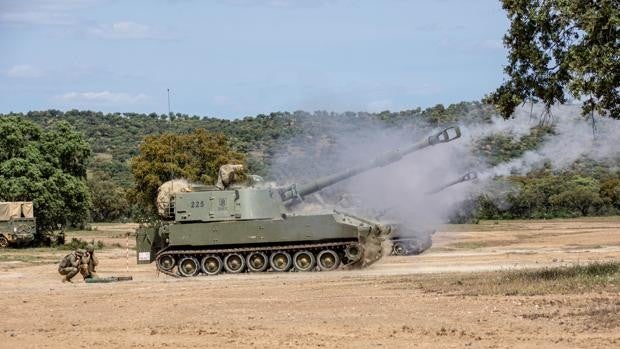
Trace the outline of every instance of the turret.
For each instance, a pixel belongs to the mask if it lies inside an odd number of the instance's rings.
[[[347,170],[337,173],[306,183],[300,185],[294,184],[279,191],[281,198],[284,203],[289,203],[297,199],[301,199],[305,196],[319,191],[324,188],[372,169],[386,166],[400,160],[407,154],[441,143],[446,143],[461,137],[460,127],[454,126],[445,129],[423,140],[402,149],[398,149],[387,153],[377,158],[371,162],[357,166]]]

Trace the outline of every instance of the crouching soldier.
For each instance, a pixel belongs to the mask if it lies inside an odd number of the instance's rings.
[[[82,259],[86,252],[86,251],[82,249],[78,249],[65,256],[59,265],[58,272],[63,275],[62,282],[71,282],[71,279],[80,271],[82,263]]]
[[[94,253],[94,246],[89,244],[86,248],[86,252],[81,260],[80,268],[80,272],[85,279],[92,278],[97,278],[95,271],[95,269],[98,264],[98,259]]]

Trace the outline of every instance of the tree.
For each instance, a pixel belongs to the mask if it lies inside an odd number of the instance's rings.
[[[498,89],[486,97],[486,101],[495,104],[505,118],[510,117],[518,105],[528,100],[542,102],[549,109],[554,103],[565,103],[568,96],[583,101],[582,111],[584,115],[594,112],[620,119],[620,45],[618,39],[620,32],[620,7],[617,0],[502,0],[503,7],[507,12],[510,23],[510,28],[504,38],[504,44],[508,49],[508,64],[504,70],[509,77]]]
[[[126,198],[126,193],[124,189],[112,181],[108,180],[103,180],[96,176],[91,177],[93,178],[89,178],[87,183],[92,199],[91,217],[95,222],[114,221],[122,218],[129,217],[131,210],[130,206]]]
[[[177,178],[184,178],[188,180],[208,184],[214,184],[220,166],[229,163],[243,164],[246,160],[244,155],[231,149],[227,138],[219,133],[212,133],[202,129],[197,129],[193,133],[185,134],[176,134],[168,133],[145,137],[139,148],[139,155],[131,159],[130,166],[134,179],[135,185],[129,194],[131,200],[141,205],[149,211],[154,212],[155,206],[155,200],[159,186],[170,179]]]
[[[91,203],[89,193],[84,181],[86,172],[87,160],[90,155],[90,147],[81,134],[74,131],[67,122],[61,121],[48,131],[44,131],[31,122],[22,118],[4,117],[0,119],[0,201],[33,201],[39,231],[55,229],[57,224],[80,224],[86,220]]]
[[[603,205],[603,201],[600,197],[599,192],[599,187],[598,183],[595,179],[576,176],[564,182],[564,189],[558,194],[549,196],[549,202],[553,205],[561,206],[576,215],[586,216],[592,212],[594,212]]]

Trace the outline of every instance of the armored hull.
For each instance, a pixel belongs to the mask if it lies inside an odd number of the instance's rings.
[[[236,273],[247,271],[251,272],[274,271],[280,272],[292,270],[300,271],[333,270],[342,265],[348,265],[354,267],[366,267],[381,258],[381,245],[383,237],[390,233],[390,227],[364,220],[339,212],[328,214],[306,215],[289,215],[279,219],[242,221],[229,221],[210,223],[165,224],[158,227],[145,227],[138,231],[138,249],[143,250],[149,247],[157,234],[166,246],[153,255],[146,251],[138,255],[138,263],[150,262],[153,257],[159,270],[167,274],[176,272],[182,276],[194,276],[200,274],[213,275],[221,272]]]

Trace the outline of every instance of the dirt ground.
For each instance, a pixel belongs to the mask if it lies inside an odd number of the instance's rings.
[[[178,279],[156,274],[154,265],[136,265],[133,239],[129,238],[129,261],[126,257],[126,232],[134,230],[132,225],[100,225],[97,230],[78,233],[82,239],[102,240],[106,246],[100,253],[99,276],[133,276],[134,281],[104,284],[87,284],[77,278],[74,284],[61,284],[56,264],[67,251],[48,249],[0,250],[0,348],[110,348],[133,347],[142,348],[231,347],[236,348],[273,347],[409,348],[413,347],[474,348],[620,348],[620,328],[617,321],[620,298],[617,288],[564,293],[552,290],[543,295],[465,294],[439,290],[431,291],[419,285],[439,278],[456,282],[468,275],[486,275],[489,271],[562,265],[595,261],[620,261],[620,216],[602,219],[490,222],[473,225],[447,226],[435,235],[433,248],[422,255],[405,257],[386,257],[366,270],[314,273],[250,274]],[[607,309],[608,322],[596,321],[602,309]]]

